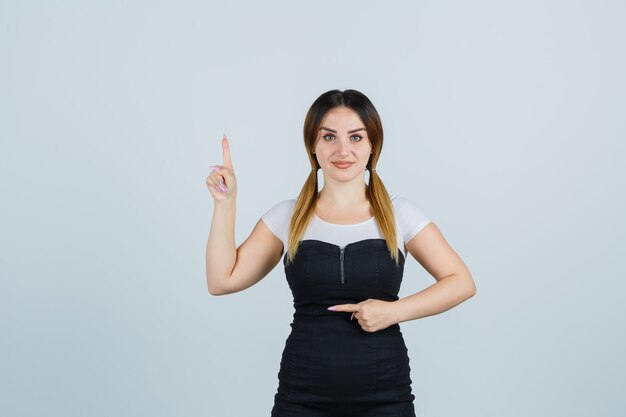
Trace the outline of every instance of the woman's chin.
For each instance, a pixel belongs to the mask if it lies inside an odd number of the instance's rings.
[[[332,181],[344,183],[348,183],[359,180],[364,180],[364,176],[362,174],[348,173],[336,173],[332,174],[327,174],[323,177],[325,181]]]

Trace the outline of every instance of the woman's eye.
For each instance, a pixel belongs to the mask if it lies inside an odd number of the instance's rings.
[[[322,137],[325,139],[328,138],[333,138],[333,136],[331,135],[326,135]]]
[[[357,142],[358,140],[359,142],[362,138],[361,136],[357,135],[353,135],[352,138],[358,138]]]

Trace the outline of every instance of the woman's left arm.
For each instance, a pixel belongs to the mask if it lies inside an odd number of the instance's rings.
[[[459,256],[448,243],[436,225],[431,222],[421,230],[418,234],[405,244],[407,251],[434,277],[437,282],[421,291],[393,302],[393,306],[396,323],[407,321],[438,314],[448,310],[472,297],[476,294],[476,286],[468,268]]]
[[[465,264],[447,242],[436,225],[431,222],[421,230],[418,234],[405,244],[407,251],[434,277],[437,282],[421,291],[396,301],[386,301],[374,299],[368,299],[356,304],[342,304],[329,307],[329,310],[340,312],[352,312],[351,320],[356,318],[362,329],[368,332],[375,332],[394,324],[442,313],[470,298],[476,294],[476,287],[469,271]]]

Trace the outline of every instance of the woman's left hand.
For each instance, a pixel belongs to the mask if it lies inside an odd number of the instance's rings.
[[[375,332],[386,328],[396,323],[395,318],[394,302],[372,299],[368,299],[357,304],[346,304],[336,305],[328,308],[328,310],[339,312],[353,312],[351,319],[357,319],[359,324],[364,331],[369,332]]]

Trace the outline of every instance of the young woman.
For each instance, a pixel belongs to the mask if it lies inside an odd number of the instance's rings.
[[[281,361],[272,417],[415,416],[408,352],[398,323],[441,313],[472,297],[477,291],[467,266],[445,240],[437,226],[411,201],[398,195],[389,195],[375,169],[383,144],[383,129],[378,113],[368,98],[357,90],[332,90],[321,95],[308,110],[304,125],[304,142],[311,165],[311,172],[297,199],[281,201],[264,214],[248,237],[238,248],[235,244],[234,233],[237,186],[226,136],[222,139],[223,165],[214,167],[205,181],[214,200],[214,211],[206,251],[206,275],[209,292],[214,295],[230,294],[248,288],[258,282],[274,268],[282,257],[288,283],[293,294],[295,311]],[[401,300],[398,296],[407,252],[433,276],[437,283]],[[318,191],[317,172],[321,168],[325,185]],[[369,172],[369,182],[365,181],[365,170]]]

